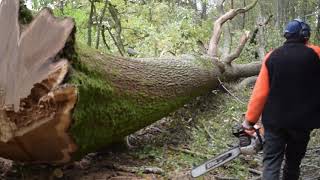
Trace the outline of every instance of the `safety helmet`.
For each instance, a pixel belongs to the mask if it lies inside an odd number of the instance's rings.
[[[305,40],[308,40],[310,37],[311,33],[311,29],[309,25],[302,20],[300,19],[294,19],[294,20],[289,22],[286,27],[284,31],[284,37],[288,39],[291,38],[301,38]]]

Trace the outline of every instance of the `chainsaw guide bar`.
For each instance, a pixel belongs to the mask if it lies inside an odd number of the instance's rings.
[[[241,152],[239,147],[238,146],[218,156],[211,159],[199,166],[193,169],[192,168],[191,175],[193,178],[198,177],[212,170],[213,169],[218,167],[230,161],[239,156]]]

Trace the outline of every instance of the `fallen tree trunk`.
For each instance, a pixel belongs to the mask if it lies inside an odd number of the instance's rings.
[[[218,77],[222,76],[226,65],[231,68],[231,61],[236,58],[236,54],[229,57],[228,62],[222,63],[206,56],[202,57],[186,56],[170,58],[131,59],[106,55],[82,45],[75,49],[74,38],[75,29],[73,21],[68,18],[62,20],[54,18],[49,9],[44,9],[34,18],[33,22],[24,27],[21,33],[18,18],[19,0],[2,0],[0,7],[0,24],[4,26],[0,30],[0,52],[1,56],[0,61],[0,156],[14,160],[32,162],[64,163],[90,152],[96,151],[115,142],[121,141],[124,137],[156,121],[177,109],[195,97],[208,92],[219,85]],[[241,67],[237,67],[236,73],[241,72]],[[234,71],[228,70],[228,76]]]
[[[184,57],[172,59],[159,58],[141,59],[131,59],[115,57],[101,54],[97,51],[80,48],[77,52],[79,52],[79,62],[74,64],[75,70],[71,75],[69,83],[77,85],[79,93],[79,100],[74,112],[74,122],[71,128],[71,133],[79,147],[78,152],[85,153],[92,151],[111,143],[121,140],[126,136],[160,119],[182,106],[193,98],[202,94],[206,93],[215,88],[218,84],[217,78],[219,75],[219,70],[209,61],[200,57]]]

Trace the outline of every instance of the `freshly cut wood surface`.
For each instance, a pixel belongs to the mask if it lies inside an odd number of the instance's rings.
[[[70,112],[73,108],[77,98],[76,88],[69,85],[60,86],[68,71],[69,65],[68,61],[57,56],[59,52],[64,46],[74,26],[73,20],[69,19],[58,20],[53,17],[49,9],[43,9],[28,26],[21,33],[18,21],[19,0],[2,0],[0,6],[0,55],[0,142],[0,152],[1,156],[12,159],[24,161],[37,161],[41,162],[52,161],[60,162],[70,160],[69,153],[75,150],[74,144],[66,133],[66,129],[70,126],[71,120]]]

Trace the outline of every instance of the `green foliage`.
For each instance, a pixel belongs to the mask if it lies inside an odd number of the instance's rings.
[[[53,4],[53,1],[51,0],[32,0],[32,5],[33,9],[37,11],[41,9],[42,7],[46,7]]]
[[[81,8],[75,8],[70,5],[67,5],[64,9],[63,13],[58,9],[54,9],[54,14],[57,16],[65,16],[74,18],[77,28],[76,38],[78,42],[86,42],[87,35],[87,31],[88,17],[89,8],[84,4],[83,6],[85,7]]]
[[[115,0],[117,1],[112,1],[119,13],[122,26],[122,39],[124,40],[125,48],[133,48],[139,52],[139,57],[152,56],[159,56],[168,52],[176,54],[184,54],[192,52],[198,52],[197,40],[200,40],[205,43],[211,34],[212,22],[213,20],[210,18],[204,21],[199,20],[198,16],[192,8],[179,6],[172,7],[166,2],[161,2],[151,1],[144,4],[134,3],[129,3],[127,4],[123,1]],[[77,7],[79,8],[74,8],[74,5],[69,3],[64,7],[63,14],[59,8],[54,9],[55,14],[59,16],[70,16],[74,18],[77,24],[77,40],[83,43],[87,41],[87,31],[88,18],[90,10],[90,3],[87,1],[79,1]],[[113,54],[118,54],[118,51],[112,39],[106,30],[106,38],[108,45],[112,47],[108,51],[102,40],[100,40],[100,50]],[[111,16],[107,10],[103,24],[111,28],[112,33],[115,33]],[[104,1],[100,1],[95,3],[97,14],[94,19],[99,18],[102,9],[104,5]],[[96,42],[97,24],[95,23],[93,27],[92,37],[94,43]]]
[[[180,7],[173,9],[165,3],[152,3],[144,5],[143,7],[132,7],[137,9],[140,8],[143,10],[128,17],[128,21],[123,25],[144,33],[145,37],[144,41],[137,41],[137,37],[132,31],[124,34],[126,41],[130,44],[135,46],[139,52],[144,52],[139,56],[158,56],[162,53],[167,52],[172,52],[175,54],[180,54],[197,51],[196,41],[199,40],[205,41],[208,39],[209,31],[196,22],[194,20],[195,13],[189,9]]]
[[[19,22],[22,24],[27,24],[31,22],[33,18],[31,10],[28,9],[24,3],[24,2],[25,1],[21,0],[18,2],[20,3],[19,12]]]
[[[125,49],[132,48],[138,52],[137,57],[186,54],[193,53],[199,53],[199,47],[197,43],[200,41],[207,45],[210,38],[214,20],[219,16],[217,8],[210,2],[206,0],[209,4],[207,11],[208,19],[201,19],[200,12],[191,4],[182,2],[174,3],[170,1],[160,1],[156,0],[148,1],[133,1],[113,0],[111,3],[115,8],[118,13],[122,29],[121,36]],[[303,1],[301,0],[293,0],[282,5],[283,1],[272,1],[276,3],[265,0],[259,0],[257,6],[244,15],[240,15],[231,20],[229,24],[230,30],[233,35],[232,50],[236,47],[239,41],[240,35],[243,29],[252,30],[256,27],[258,18],[267,18],[270,14],[274,15],[270,23],[265,29],[264,38],[266,42],[264,42],[267,52],[277,47],[282,44],[284,40],[282,36],[283,26],[291,19],[298,17],[306,18],[313,30],[317,28],[317,13],[318,1],[314,0]],[[32,0],[33,10],[37,11],[46,5],[54,8],[56,15],[73,17],[77,23],[77,40],[83,43],[87,42],[88,34],[88,18],[90,11],[90,2],[87,0],[65,0],[62,12],[60,5],[60,1],[44,0]],[[95,2],[96,11],[93,18],[94,22],[92,32],[92,39],[94,45],[97,40],[97,29],[98,23],[105,1],[99,0]],[[99,49],[104,52],[116,55],[120,55],[115,43],[107,31],[105,31],[106,41],[110,49],[107,48],[101,38],[100,40]],[[257,58],[254,54],[257,48],[256,44],[247,46],[242,57],[238,61],[242,63],[254,61]],[[231,8],[238,8],[250,4],[251,0],[245,1],[225,1],[223,10],[227,11]],[[103,24],[111,29],[111,33],[116,34],[114,22],[111,15],[107,10],[103,20]],[[311,38],[311,42],[318,43],[320,36],[313,32]],[[221,42],[225,39],[222,37]]]

